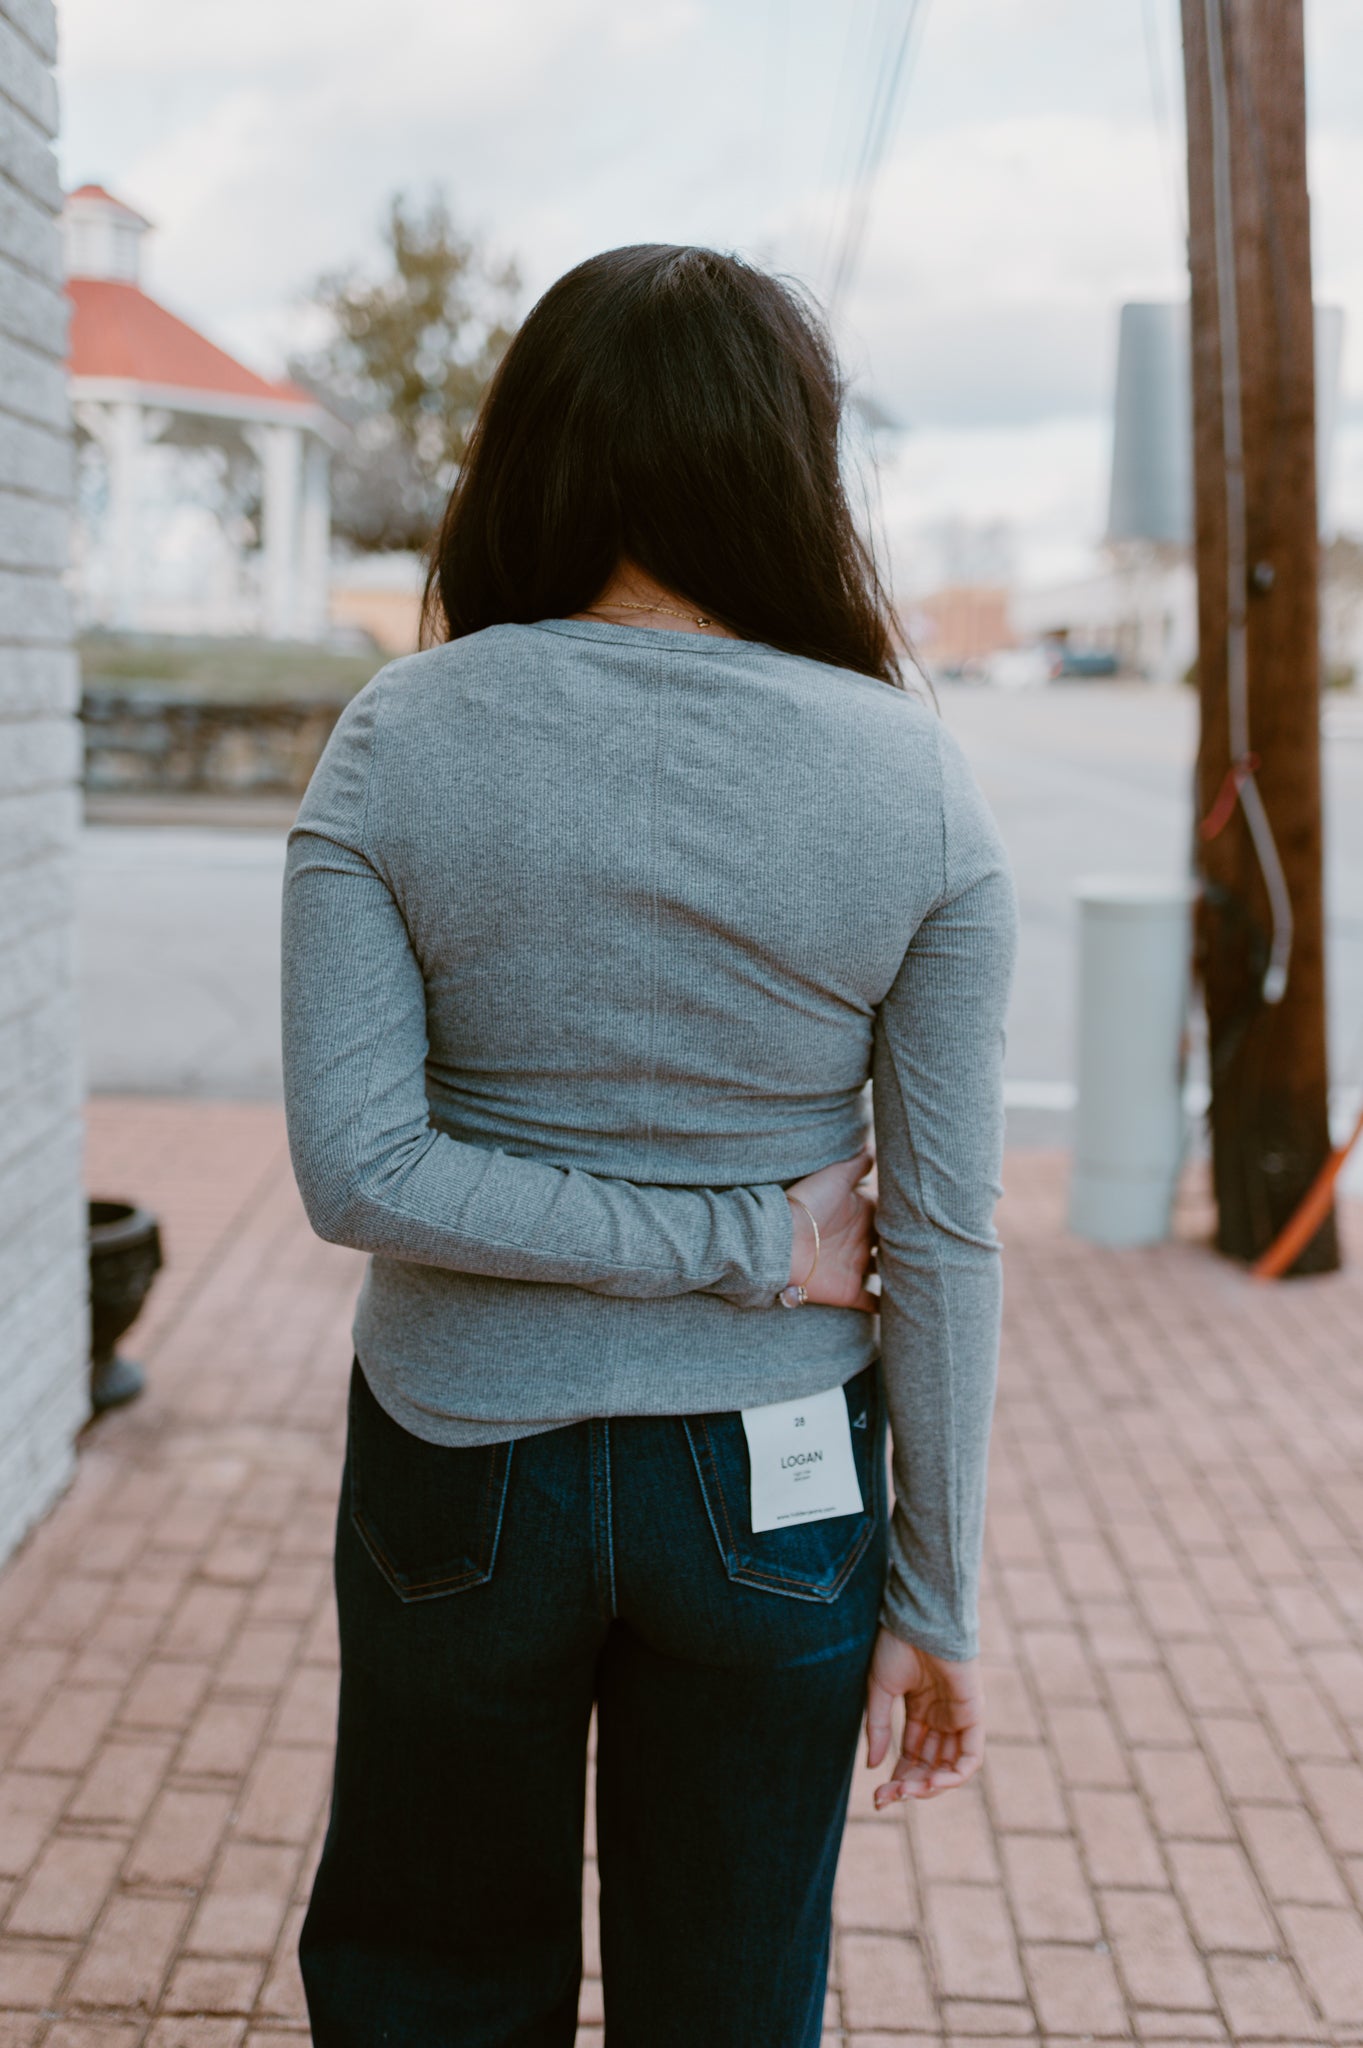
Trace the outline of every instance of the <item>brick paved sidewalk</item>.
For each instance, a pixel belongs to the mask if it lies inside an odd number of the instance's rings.
[[[1007,1173],[1008,1312],[993,1479],[985,1628],[992,1735],[983,1782],[908,1815],[873,1819],[862,1772],[839,1879],[837,1951],[825,2043],[853,2048],[978,2039],[1363,2042],[1363,1281],[1358,1273],[1279,1290],[1258,1289],[1199,1248],[1207,1217],[1189,1200],[1180,1242],[1143,1254],[1102,1254],[1063,1235],[1063,1161],[1014,1154]],[[0,2048],[294,2048],[307,2032],[292,1950],[324,1819],[336,1671],[328,1571],[356,1259],[311,1238],[293,1193],[276,1109],[104,1100],[92,1106],[89,1184],[103,1194],[135,1193],[164,1216],[169,1260],[132,1348],[150,1365],[149,1394],[88,1434],[75,1487],[0,1580]],[[599,2042],[600,1983],[587,1979],[580,2043]],[[1349,1215],[1354,1257],[1363,1256],[1363,1213]]]

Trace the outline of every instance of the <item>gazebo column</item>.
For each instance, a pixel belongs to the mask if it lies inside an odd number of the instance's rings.
[[[119,401],[108,406],[108,436],[105,444],[109,483],[109,526],[112,591],[112,625],[118,630],[136,630],[142,622],[141,559],[140,534],[145,437],[143,408],[137,401]]]
[[[143,459],[147,435],[144,409],[136,400],[80,401],[75,408],[76,423],[97,443],[104,457],[107,480],[107,505],[102,540],[108,575],[108,603],[99,606],[100,623],[116,630],[136,630],[141,623],[141,559],[140,535]]]
[[[297,426],[269,423],[251,431],[251,438],[261,464],[263,517],[262,554],[262,631],[270,638],[294,638],[299,632],[299,539],[302,451],[302,433]]]
[[[77,398],[73,409],[77,426],[97,444],[103,455],[107,482],[106,508],[98,536],[97,549],[101,564],[95,585],[108,591],[104,601],[96,601],[91,617],[94,622],[122,632],[147,629],[148,578],[145,572],[150,548],[155,544],[146,527],[147,451],[174,424],[175,412],[131,399],[92,400]]]
[[[329,450],[325,442],[310,433],[305,442],[300,548],[298,630],[303,639],[320,642],[325,636],[329,620],[330,522]]]

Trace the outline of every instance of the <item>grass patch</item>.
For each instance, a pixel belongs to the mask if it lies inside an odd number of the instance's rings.
[[[169,695],[204,703],[344,702],[353,697],[390,658],[381,652],[339,653],[307,645],[242,638],[220,638],[92,632],[81,636],[78,646],[83,684],[116,684],[133,694],[141,687],[159,698]]]

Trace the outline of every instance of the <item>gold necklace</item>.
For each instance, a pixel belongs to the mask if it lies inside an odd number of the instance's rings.
[[[654,613],[660,613],[687,619],[699,626],[711,626],[717,622],[710,617],[700,614],[693,614],[664,604],[648,604],[619,600],[603,601],[603,606],[588,608],[595,611],[604,608],[633,610]]]

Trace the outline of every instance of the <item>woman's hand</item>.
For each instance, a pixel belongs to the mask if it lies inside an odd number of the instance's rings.
[[[967,1782],[979,1770],[984,1754],[984,1699],[978,1659],[952,1663],[911,1646],[883,1628],[878,1635],[869,1676],[866,1717],[868,1769],[876,1769],[884,1760],[890,1748],[893,1701],[904,1699],[904,1724],[900,1750],[890,1781],[877,1787],[873,1798],[877,1811],[906,1798],[927,1799]]]
[[[786,1191],[791,1207],[794,1230],[790,1283],[805,1285],[810,1303],[860,1309],[872,1313],[879,1312],[879,1298],[865,1289],[875,1242],[873,1199],[857,1188],[872,1166],[872,1154],[867,1147],[855,1157],[829,1166],[792,1184]],[[797,1204],[802,1202],[818,1222],[819,1250],[816,1264],[814,1234],[809,1218]]]

